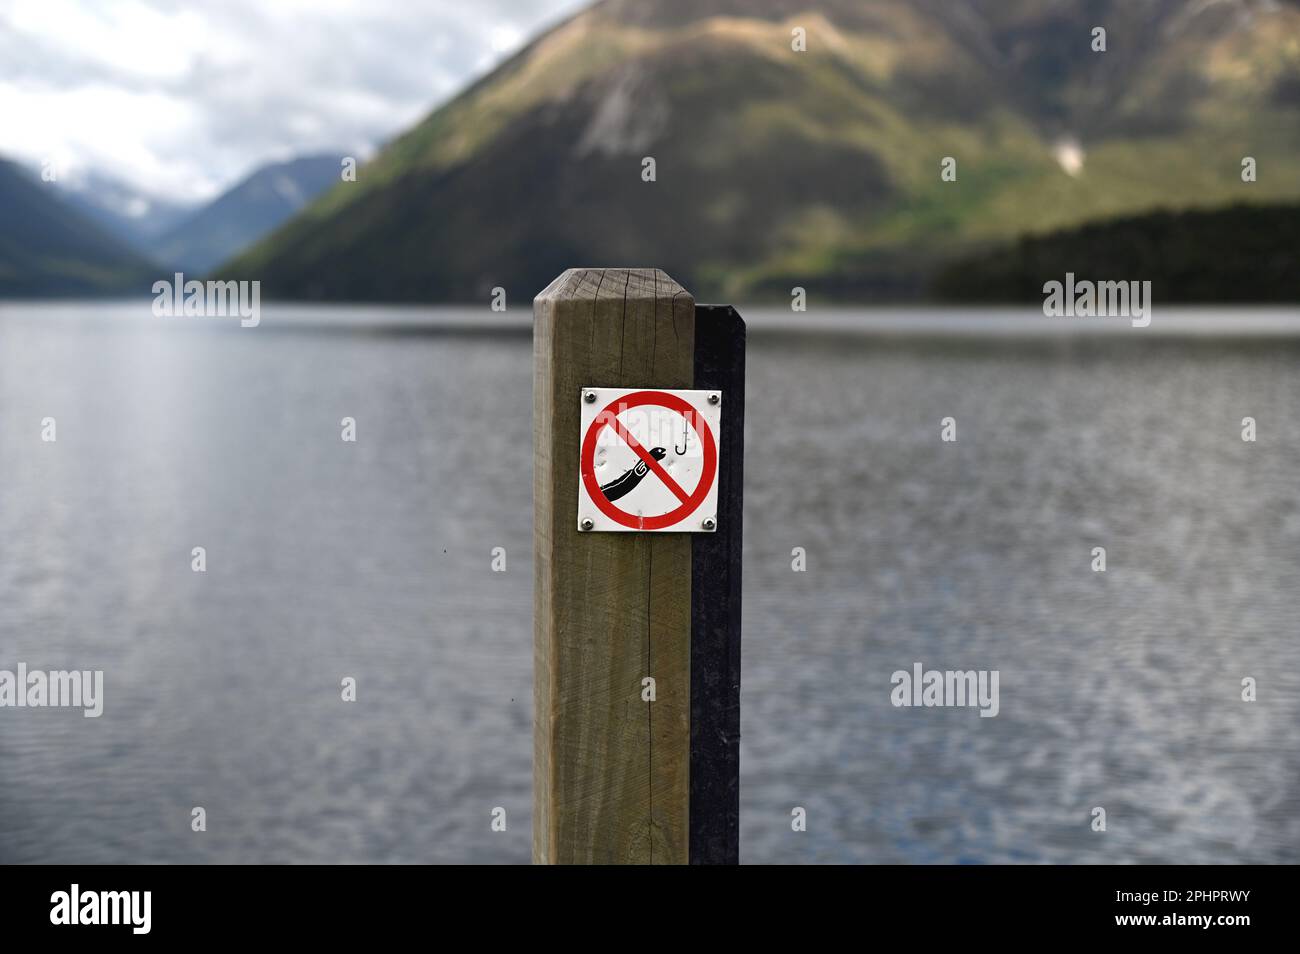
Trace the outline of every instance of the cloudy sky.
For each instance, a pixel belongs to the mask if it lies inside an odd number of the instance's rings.
[[[535,32],[586,4],[581,0],[0,0],[0,155],[36,163],[53,160],[63,177],[73,178],[92,170],[112,175],[158,195],[194,201],[211,197],[262,163],[318,150],[361,155],[401,131],[516,49]]]

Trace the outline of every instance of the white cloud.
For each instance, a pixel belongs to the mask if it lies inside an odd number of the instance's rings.
[[[363,156],[416,121],[482,71],[518,48],[532,33],[583,5],[583,0],[179,0],[0,0],[0,153],[36,162],[52,158],[68,173],[98,171],[168,197],[195,200],[209,197],[264,163],[310,152],[338,149]]]

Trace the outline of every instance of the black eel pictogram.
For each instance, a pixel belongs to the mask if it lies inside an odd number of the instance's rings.
[[[612,502],[621,498],[629,493],[638,486],[650,469],[644,460],[638,460],[637,464],[612,481],[600,486],[600,490],[608,500]],[[666,455],[666,450],[660,446],[650,449],[649,454],[657,461],[663,460]]]

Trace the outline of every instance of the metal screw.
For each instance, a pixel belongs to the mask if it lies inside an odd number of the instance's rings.
[[[595,392],[589,390],[584,393],[584,399],[586,403],[595,403],[597,396]]]
[[[703,530],[710,531],[715,530],[717,525],[716,520],[712,517],[703,519],[702,524]]]
[[[716,405],[720,404],[721,396],[717,393],[711,393],[708,398],[709,404]]]
[[[584,531],[591,531],[594,527],[594,521],[590,518],[583,518],[580,522],[580,529]]]

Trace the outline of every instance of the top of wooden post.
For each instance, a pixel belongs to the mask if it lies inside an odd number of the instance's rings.
[[[639,301],[672,299],[676,304],[681,298],[693,303],[693,297],[662,269],[654,268],[637,269],[625,268],[573,268],[565,271],[535,297],[535,303],[586,300],[632,300]]]

